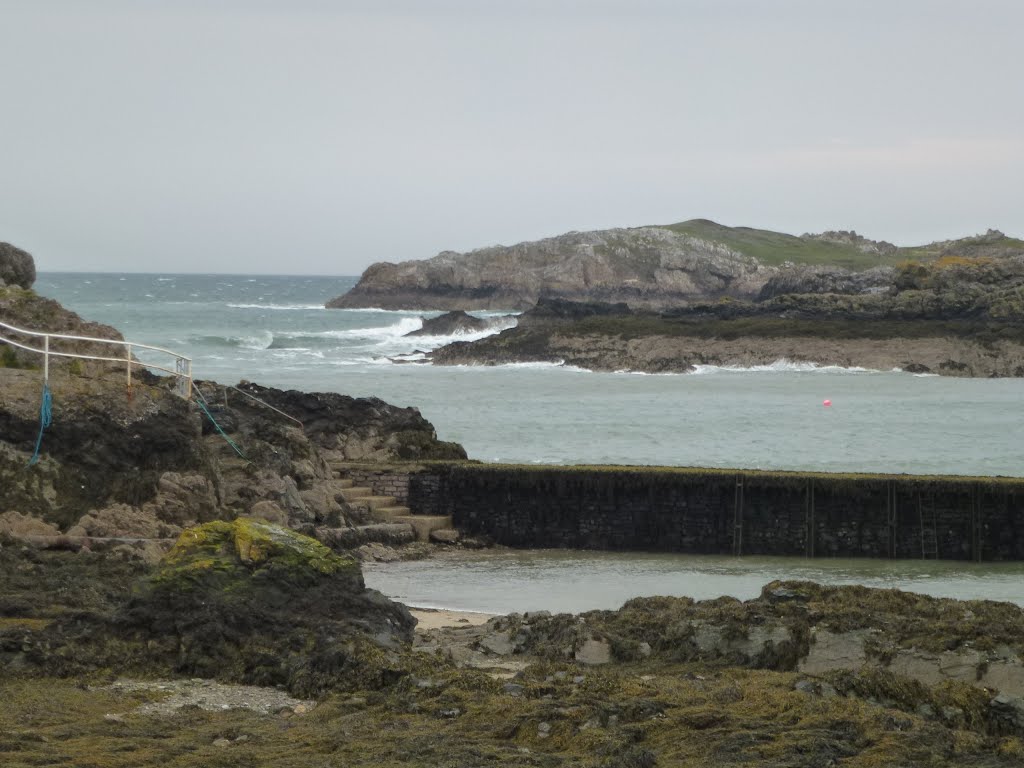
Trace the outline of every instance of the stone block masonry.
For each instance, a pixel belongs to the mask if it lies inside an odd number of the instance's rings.
[[[396,500],[396,504],[408,506],[410,471],[399,466],[386,465],[378,468],[353,467],[345,470],[345,476],[353,481],[355,486],[371,488],[374,496],[393,496]]]
[[[391,465],[348,474],[359,484],[373,488],[376,494],[396,496],[416,514],[452,515],[456,527],[469,534],[484,534],[507,546],[678,552],[701,554],[772,555],[831,557],[919,558],[965,560],[1024,560],[1024,478],[982,478],[894,475],[851,475],[681,468],[613,467],[534,467],[462,463],[409,466]]]

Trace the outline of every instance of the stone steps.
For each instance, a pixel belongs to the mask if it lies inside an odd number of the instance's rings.
[[[379,509],[393,507],[396,505],[397,501],[394,496],[367,496],[359,499],[358,503],[366,506],[370,509],[375,512]]]
[[[411,510],[405,506],[386,506],[373,509],[374,516],[382,521],[391,522],[400,517],[412,516]]]
[[[350,487],[339,489],[339,494],[347,503],[353,503],[373,495],[372,489],[367,487]]]
[[[435,530],[452,528],[452,516],[405,515],[407,516],[397,516],[390,522],[397,523],[405,523],[411,525],[416,534],[417,541],[426,542],[430,541],[430,533]]]
[[[347,467],[344,463],[331,462],[327,463],[338,479],[334,481],[338,489],[338,495],[348,504],[369,509],[370,518],[380,524],[389,525],[407,525],[411,527],[418,541],[429,542],[432,531],[452,528],[452,516],[430,516],[413,514],[409,507],[398,504],[395,496],[375,495],[371,487],[357,486],[347,475]]]

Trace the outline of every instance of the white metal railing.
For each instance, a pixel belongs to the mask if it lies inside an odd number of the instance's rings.
[[[51,357],[59,357],[125,364],[127,385],[131,388],[132,378],[132,366],[161,371],[176,376],[178,394],[187,399],[191,398],[193,384],[192,375],[192,360],[171,350],[149,345],[117,340],[30,331],[0,321],[0,343],[5,343],[17,348],[43,355],[44,381],[49,381],[49,361]],[[107,357],[58,351],[51,349],[50,340],[55,339],[110,345],[122,347],[126,350],[124,357]],[[173,368],[137,360],[132,357],[133,350],[144,349],[168,355],[174,359]],[[42,349],[10,339],[3,331],[11,332],[30,337],[42,339]]]

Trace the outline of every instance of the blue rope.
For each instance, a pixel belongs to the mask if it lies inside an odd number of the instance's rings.
[[[42,440],[45,429],[52,425],[52,395],[47,382],[44,381],[42,395],[40,410],[40,427],[33,455],[29,462],[29,467],[35,464],[39,461]]]
[[[242,459],[248,461],[248,459],[237,445],[223,430],[214,418],[204,403],[205,398],[200,394],[200,398],[195,401],[206,415],[209,419],[217,431]]]

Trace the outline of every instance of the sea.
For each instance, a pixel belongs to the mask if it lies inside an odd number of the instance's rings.
[[[396,405],[417,407],[442,438],[463,444],[471,458],[489,462],[684,466],[928,474],[1024,476],[1024,379],[964,379],[780,361],[752,368],[701,366],[687,374],[595,373],[560,364],[436,367],[423,359],[426,352],[453,341],[469,341],[516,325],[515,312],[480,312],[495,322],[487,332],[447,337],[406,335],[440,312],[324,309],[324,302],[349,290],[358,279],[351,276],[305,276],[41,273],[34,288],[87,318],[115,326],[131,341],[168,348],[192,359],[194,377],[228,383],[248,380],[275,387],[379,397]],[[610,608],[637,594],[731,594],[745,598],[768,578],[793,572],[836,583],[860,581],[958,596],[986,596],[1024,603],[1024,570],[1014,565],[903,564],[857,561],[800,563],[659,555],[535,552],[371,567],[367,582],[415,604],[488,611]],[[444,566],[455,576],[445,580],[436,571]],[[521,594],[509,589],[509,581],[521,584]]]

